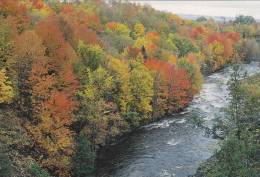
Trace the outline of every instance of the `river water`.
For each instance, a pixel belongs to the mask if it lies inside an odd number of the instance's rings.
[[[220,114],[220,109],[227,105],[227,95],[228,97],[227,85],[232,69],[228,67],[223,70],[204,78],[204,83],[202,89],[199,94],[195,96],[193,100],[187,108],[183,112],[173,115],[158,122],[147,125],[142,127],[130,135],[123,141],[118,144],[102,150],[98,155],[97,166],[97,177],[186,177],[195,173],[200,163],[212,156],[217,146],[217,140],[211,137],[206,135],[204,130],[194,125],[192,117],[195,109],[201,118],[205,120],[205,125],[209,127],[212,126],[212,120],[215,116]],[[242,71],[246,71],[250,75],[260,72],[260,68],[258,63],[252,62],[252,63],[242,65]]]

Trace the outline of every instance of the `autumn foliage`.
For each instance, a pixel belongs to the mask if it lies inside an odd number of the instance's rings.
[[[11,82],[9,81],[7,76],[6,75],[6,71],[2,69],[0,72],[0,104],[5,102],[7,103],[11,102],[12,98],[14,97],[14,93],[13,89],[11,85]]]
[[[83,167],[71,169],[77,165],[73,160],[79,163],[86,164],[92,172],[94,163],[94,153],[101,147],[117,140],[118,136],[135,129],[139,126],[150,122],[161,117],[181,110],[189,104],[193,97],[201,88],[203,80],[202,73],[210,73],[222,68],[228,63],[235,61],[240,54],[238,48],[240,41],[240,34],[233,29],[231,23],[226,26],[211,21],[207,22],[199,22],[182,19],[174,14],[154,11],[151,7],[143,7],[124,2],[111,1],[86,1],[78,3],[64,3],[54,0],[47,1],[39,0],[0,0],[0,106],[8,107],[18,114],[21,120],[21,124],[30,138],[30,151],[25,149],[19,150],[32,158],[35,163],[53,176],[70,177],[90,173]],[[82,153],[91,155],[90,159],[79,157]],[[14,162],[18,169],[24,168]]]
[[[153,92],[158,92],[155,94],[159,96],[155,99],[162,99],[168,100],[163,104],[167,104],[165,105],[153,105],[159,107],[157,110],[164,113],[169,113],[173,111],[177,111],[186,106],[189,102],[192,97],[192,92],[191,81],[185,69],[180,69],[178,68],[174,65],[167,62],[159,61],[154,59],[150,59],[145,62],[146,67],[155,72],[157,85],[157,89]],[[154,101],[158,103],[158,100]]]
[[[216,33],[214,33],[208,36],[207,40],[206,40],[208,44],[215,42],[219,42],[224,48],[224,53],[225,57],[230,57],[232,56],[234,51],[233,47],[233,43],[235,43],[239,41],[240,37],[238,33],[231,32],[227,32],[222,34]]]

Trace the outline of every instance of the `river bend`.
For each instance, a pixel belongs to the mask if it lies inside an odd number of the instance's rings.
[[[191,121],[194,114],[193,110],[196,110],[205,121],[206,126],[212,126],[212,120],[216,114],[219,114],[221,108],[226,106],[228,93],[227,88],[227,82],[230,77],[231,72],[231,68],[228,67],[223,70],[206,77],[202,89],[199,94],[196,95],[188,107],[182,112],[171,116],[158,122],[147,125],[142,127],[130,135],[123,141],[118,144],[105,149],[100,152],[98,156],[97,169],[97,177],[186,177],[195,173],[200,163],[212,156],[217,144],[217,140],[205,135],[205,131],[195,126]],[[242,70],[251,75],[260,72],[259,64],[252,62],[252,63],[242,65]]]

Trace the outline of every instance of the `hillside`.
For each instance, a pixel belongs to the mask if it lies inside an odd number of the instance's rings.
[[[180,111],[189,104],[195,94],[200,91],[203,80],[202,74],[208,74],[220,69],[230,63],[246,59],[247,55],[246,39],[241,38],[240,34],[255,33],[259,29],[258,25],[244,24],[242,28],[232,23],[222,24],[212,20],[200,21],[185,20],[174,14],[157,11],[149,6],[140,6],[135,4],[114,2],[109,3],[101,0],[91,0],[80,3],[63,3],[53,0],[0,0],[0,88],[0,125],[1,149],[0,165],[6,164],[6,168],[0,169],[0,175],[5,177],[12,176],[58,176],[62,177],[77,176],[86,176],[94,170],[95,153],[97,149],[116,140],[124,134],[130,132],[140,126],[159,119],[164,116]]]

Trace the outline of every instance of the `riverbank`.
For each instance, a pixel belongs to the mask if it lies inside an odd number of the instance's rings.
[[[192,99],[190,99],[189,103],[183,107],[179,109],[176,111],[163,115],[159,117],[157,117],[149,118],[149,121],[141,124],[133,129],[130,130],[108,142],[103,146],[100,146],[99,149],[105,148],[103,149],[109,148],[109,147],[117,144],[123,141],[129,136],[142,127],[150,124],[165,120],[171,116],[176,114],[181,113],[187,109],[189,107],[193,100],[195,95],[193,95]],[[222,72],[225,68],[230,67],[231,64],[229,63],[227,64],[226,64],[222,67],[218,69],[213,72],[204,72],[203,74],[203,78],[205,78],[215,73],[217,73]],[[200,89],[199,93],[201,91]],[[198,92],[197,94],[199,94]]]
[[[158,122],[152,123],[146,126],[141,127],[137,131],[132,133],[123,141],[107,149],[99,155],[97,162],[96,176],[99,177],[103,176],[108,177],[122,177],[139,176],[150,177],[167,175],[169,176],[174,174],[179,177],[186,177],[196,173],[200,163],[204,162],[213,155],[217,142],[216,140],[206,136],[204,130],[201,129],[194,126],[191,121],[193,115],[192,110],[197,110],[199,114],[205,121],[205,125],[212,126],[212,120],[222,107],[227,106],[226,98],[228,94],[226,84],[231,73],[231,68],[226,68],[207,77],[206,76],[201,92],[197,95],[186,109],[185,113],[179,113]],[[258,65],[254,63],[243,65],[243,70],[248,71],[249,74],[255,73],[259,71]]]
[[[203,177],[209,176],[213,177],[226,176],[235,176],[258,177],[260,173],[260,159],[258,158],[260,154],[260,144],[259,140],[260,136],[259,130],[260,126],[259,123],[260,104],[259,106],[260,98],[260,74],[250,75],[244,78],[243,73],[239,72],[239,67],[234,72],[230,87],[230,103],[227,109],[226,116],[224,117],[225,121],[220,128],[224,132],[229,132],[225,134],[225,139],[221,142],[219,151],[205,162],[201,164],[197,172],[193,177]],[[227,126],[231,124],[234,126]]]
[[[211,168],[211,167],[215,162],[216,164],[216,156],[214,155],[208,159],[204,162],[200,164],[200,166],[197,170],[195,174],[193,175],[187,176],[190,177],[206,177],[205,170],[205,169],[210,168]]]
[[[131,131],[126,132],[120,136],[119,136],[115,138],[109,142],[107,142],[104,146],[100,146],[98,149],[102,151],[102,149],[106,149],[110,147],[120,143],[127,139],[129,136],[142,127],[147,125],[161,121],[167,120],[170,116],[180,113],[181,113],[187,109],[193,101],[195,94],[191,100],[190,100],[189,104],[188,104],[184,107],[183,107],[177,111],[173,112],[169,114],[164,115],[161,117],[157,117],[151,118],[149,122],[144,123],[135,128],[130,130]],[[226,64],[226,65],[213,72],[207,72],[203,73],[203,77],[205,78],[215,73],[217,73],[222,72],[225,68],[230,67],[231,64]]]

